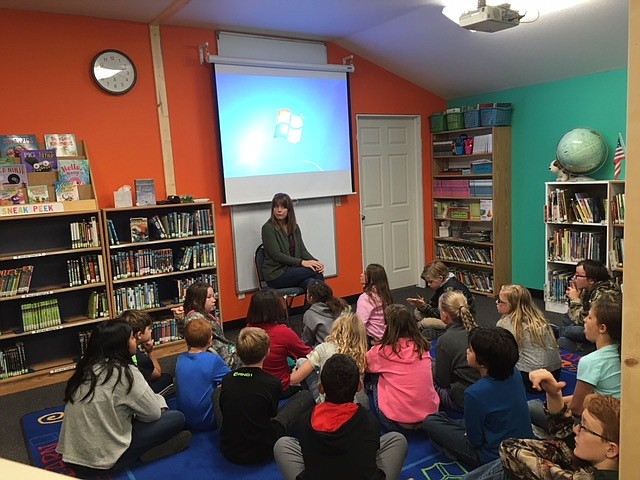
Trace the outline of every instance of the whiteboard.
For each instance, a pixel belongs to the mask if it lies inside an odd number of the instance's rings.
[[[295,210],[296,218],[301,230],[306,248],[311,254],[325,265],[324,277],[337,275],[337,258],[335,229],[335,210],[333,197],[316,199],[300,200],[295,203]],[[255,250],[262,243],[261,236],[262,225],[270,218],[270,203],[260,203],[262,204],[243,205],[231,207],[236,275],[236,292],[241,293],[256,290],[258,285],[253,262]]]

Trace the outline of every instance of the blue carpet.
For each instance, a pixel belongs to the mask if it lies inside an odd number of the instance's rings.
[[[274,462],[259,466],[241,466],[229,463],[221,454],[219,448],[219,432],[195,432],[190,449],[157,462],[146,464],[140,463],[117,475],[102,475],[98,480],[159,480],[171,478],[179,478],[187,472],[192,476],[199,478],[215,477],[242,480],[269,480],[282,478]],[[32,465],[58,473],[75,476],[75,472],[63,462],[60,455],[55,452],[59,436],[64,407],[60,406],[25,415],[22,419],[23,431]],[[459,464],[436,452],[424,434],[418,432],[408,437],[409,449],[401,477],[404,480],[455,480],[466,472]],[[563,362],[561,379],[567,382],[566,394],[575,388],[577,365],[580,355],[561,350],[561,357]],[[169,399],[169,406],[175,409],[175,399]],[[544,399],[544,395],[533,395],[529,394],[529,398],[537,398]]]

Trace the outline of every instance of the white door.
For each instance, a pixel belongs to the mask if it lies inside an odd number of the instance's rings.
[[[418,284],[424,258],[424,234],[422,196],[422,182],[420,122],[419,118],[402,116],[358,116],[358,141],[363,248],[364,264],[378,263],[384,266],[392,289]]]

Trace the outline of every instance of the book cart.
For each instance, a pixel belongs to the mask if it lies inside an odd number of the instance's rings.
[[[0,229],[3,233],[0,245],[0,395],[67,380],[82,352],[82,344],[93,324],[109,317],[110,307],[108,302],[104,242],[94,184],[81,186],[81,199],[76,201],[0,206]],[[41,184],[53,188],[56,173],[29,173],[29,184]],[[79,156],[70,158],[88,158],[86,145],[83,141],[79,146]]]
[[[584,259],[593,259],[602,261],[607,267],[616,281],[622,284],[624,240],[624,203],[625,181],[546,182],[545,222],[546,230],[545,267],[546,277],[544,293],[546,310],[562,314],[567,311],[566,290],[572,279],[577,263]]]
[[[474,293],[495,297],[502,286],[511,282],[511,127],[478,127],[437,132],[432,132],[432,197],[434,209],[433,244],[435,259],[445,262],[452,273]],[[462,144],[463,140],[473,139],[465,150]]]
[[[197,281],[203,281],[212,285],[219,299],[215,242],[214,211],[212,202],[199,202],[120,208],[102,209],[102,223],[105,234],[105,244],[110,299],[114,318],[129,309],[145,310],[154,317],[153,334],[159,358],[184,351],[184,341],[179,338],[177,323],[174,319],[171,309],[182,305],[187,287]]]

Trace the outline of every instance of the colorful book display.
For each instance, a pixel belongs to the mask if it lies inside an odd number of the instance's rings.
[[[28,186],[27,189],[28,203],[45,203],[50,201],[49,194],[49,189],[47,185],[35,185],[31,186]]]
[[[0,185],[24,186],[28,185],[28,179],[24,165],[20,164],[21,165],[15,164],[17,165],[0,165]]]
[[[0,164],[21,164],[21,152],[28,150],[38,150],[38,145],[36,136],[32,134],[23,134],[19,135],[0,135]]]
[[[54,149],[58,157],[78,156],[78,151],[75,134],[45,134],[44,137],[46,149]]]
[[[55,150],[51,149],[47,149],[43,150],[23,150],[20,155],[21,161],[25,168],[27,173],[34,172],[48,172],[57,170],[57,158]]]
[[[75,183],[78,185],[87,185],[91,184],[89,165],[89,161],[86,159],[58,159],[58,179],[62,182]]]
[[[60,202],[80,200],[77,184],[72,182],[55,182],[56,201]]]

